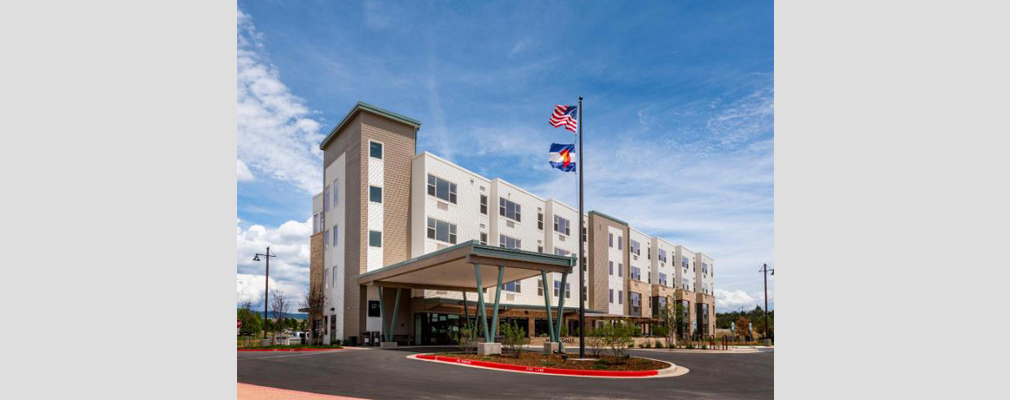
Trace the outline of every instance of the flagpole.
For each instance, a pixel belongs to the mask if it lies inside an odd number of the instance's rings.
[[[579,225],[578,238],[579,248],[579,263],[578,267],[579,287],[579,337],[580,341],[579,350],[579,358],[585,358],[585,298],[588,296],[584,282],[585,250],[585,244],[583,241],[584,224],[583,213],[583,173],[585,169],[583,158],[583,137],[582,102],[583,98],[580,95],[578,106],[578,134],[579,142],[577,170],[578,179]]]

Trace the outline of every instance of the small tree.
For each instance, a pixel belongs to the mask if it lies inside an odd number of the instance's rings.
[[[585,335],[586,341],[586,346],[590,347],[591,352],[594,357],[600,357],[601,352],[605,345],[603,334],[603,327],[598,329],[594,329],[590,331]]]
[[[477,329],[473,328],[470,324],[464,324],[459,330],[458,332],[454,332],[452,338],[463,353],[468,354],[471,348],[476,352],[477,343],[478,343]]]
[[[500,330],[503,337],[503,348],[514,355],[517,359],[520,357],[521,348],[528,340],[525,330],[521,327],[513,323],[508,323],[510,324],[501,325]]]
[[[742,315],[736,321],[735,331],[734,334],[739,337],[746,338],[750,336],[750,332],[748,330],[749,325],[750,321],[746,316]]]
[[[684,306],[682,302],[676,301],[673,308],[674,312],[674,318],[673,316],[674,324],[678,336],[682,339],[689,337],[689,332],[687,332],[687,322],[685,316],[686,311]]]
[[[604,345],[610,349],[613,355],[616,364],[621,364],[627,355],[627,348],[633,344],[633,337],[636,327],[628,321],[617,321],[602,328],[602,333]]]
[[[311,319],[322,315],[325,304],[325,295],[323,289],[317,286],[311,286],[306,292],[302,301],[302,307],[308,309],[309,317]],[[321,333],[313,330],[310,336],[314,342],[321,343],[322,340]],[[305,326],[301,330],[306,331]],[[307,323],[306,326],[310,326]]]
[[[274,336],[274,340],[276,340],[276,333],[283,329],[283,317],[287,312],[290,305],[283,291],[273,291],[272,293],[270,307],[276,321],[272,326],[275,328],[272,331]]]

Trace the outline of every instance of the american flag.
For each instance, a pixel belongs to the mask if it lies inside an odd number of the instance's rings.
[[[561,127],[563,124],[569,131],[577,132],[578,124],[578,106],[570,105],[556,105],[553,113],[550,119],[550,124],[555,127]]]

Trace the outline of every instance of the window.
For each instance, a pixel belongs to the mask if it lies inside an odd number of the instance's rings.
[[[707,263],[704,263],[703,261],[702,266],[703,266],[702,270],[703,274],[707,274]]]
[[[450,182],[436,177],[432,175],[428,175],[427,188],[427,193],[440,199],[456,204],[457,202],[457,188],[456,184]]]
[[[517,280],[517,281],[508,282],[503,285],[503,290],[506,291],[514,292],[518,293],[521,292],[521,282]]]
[[[555,255],[563,256],[567,256],[571,254],[572,253],[568,251],[563,249],[557,248],[555,248]]]
[[[570,221],[564,218],[554,215],[554,230],[559,233],[562,233],[566,235],[570,235]]]
[[[521,240],[517,239],[504,235],[500,235],[500,242],[499,240],[500,247],[512,249],[521,249]]]
[[[641,281],[640,271],[640,267],[633,267],[635,266],[631,267],[631,278],[635,280]]]
[[[334,180],[333,184],[332,197],[333,201],[332,202],[334,207],[337,207],[339,203],[339,180]]]
[[[540,253],[543,253],[544,251],[544,250],[543,246],[538,245],[538,250],[536,250]]]
[[[651,260],[651,247],[650,247],[648,248],[647,249],[647,259]]]
[[[544,219],[543,213],[539,213],[538,211],[538,229],[543,231]],[[557,218],[555,215],[555,219]]]
[[[488,215],[488,197],[485,195],[480,195],[480,213],[484,215]]]
[[[622,250],[623,248],[623,237],[621,236],[617,236],[617,248],[618,250]]]
[[[453,244],[456,244],[457,240],[457,229],[456,225],[444,221],[428,218],[427,221],[427,238],[436,240]]]
[[[614,264],[613,261],[608,261],[609,269],[609,275],[613,275],[614,274],[613,265]]]
[[[613,289],[609,289],[609,303],[613,303]]]
[[[543,285],[542,280],[537,280],[537,292],[538,296],[543,296],[544,294],[543,289]]]
[[[324,272],[324,278],[323,276],[324,284],[324,288],[329,288],[330,286],[330,278],[331,270],[329,269],[325,269]]]
[[[378,159],[383,159],[383,144],[378,142],[370,141],[369,149],[369,153],[370,157]]]
[[[682,265],[684,269],[688,269],[689,265],[689,259],[686,257],[682,257]]]
[[[584,226],[582,229],[582,241],[585,242],[587,241],[587,230]]]
[[[369,246],[374,247],[382,247],[382,232],[370,230],[369,233]]]
[[[636,255],[640,255],[640,244],[636,241],[631,239],[630,244],[630,252]]]
[[[382,188],[375,186],[369,186],[369,201],[376,203],[382,203]]]
[[[667,262],[667,258],[666,251],[663,249],[658,249],[658,255],[657,257],[659,261],[663,262]]]
[[[623,290],[619,290],[618,295],[618,304],[623,304]]]
[[[500,198],[500,215],[518,222],[521,222],[521,209],[520,205],[508,200],[504,198]]]
[[[368,317],[380,317],[380,313],[381,311],[380,306],[380,302],[376,300],[370,300],[368,303]]]
[[[330,202],[329,191],[329,187],[327,186],[325,187],[324,188],[324,212],[329,210]]]
[[[481,232],[480,235],[480,244],[485,245],[487,245],[487,233],[485,232]]]
[[[613,235],[612,233],[608,233],[608,247],[613,247]]]
[[[618,275],[619,277],[623,277],[623,264],[619,263],[618,264]]]
[[[664,285],[662,286],[667,286],[667,275],[664,273],[659,273],[659,284]]]
[[[329,230],[326,230],[324,233],[324,248],[329,246]]]
[[[554,291],[553,295],[556,297],[559,295],[561,282],[557,280],[553,282],[554,286]],[[571,286],[569,282],[565,282],[565,299],[570,298],[570,286]]]
[[[630,312],[636,314],[640,315],[641,311],[641,294],[634,292],[630,292]]]
[[[332,244],[335,248],[338,244],[338,231],[339,233],[338,225],[334,225],[333,228],[333,237]]]

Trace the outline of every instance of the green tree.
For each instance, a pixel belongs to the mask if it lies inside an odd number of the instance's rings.
[[[687,321],[685,317],[686,311],[684,304],[680,301],[676,301],[674,304],[674,326],[678,335],[682,339],[687,338],[689,335],[687,324]]]
[[[637,327],[628,321],[617,320],[610,324],[608,324],[602,328],[602,334],[604,346],[610,349],[614,358],[615,364],[622,364],[627,355],[627,348],[634,344],[633,336]]]
[[[242,324],[240,328],[240,335],[245,336],[254,336],[262,332],[263,328],[262,324],[262,320],[259,314],[251,310],[249,303],[245,303],[238,311],[237,318]]]

